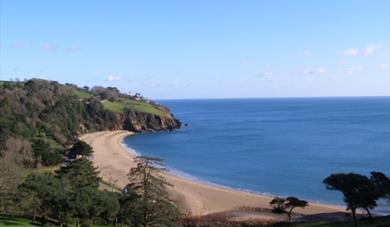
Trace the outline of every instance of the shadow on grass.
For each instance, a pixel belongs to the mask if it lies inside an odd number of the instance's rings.
[[[26,226],[27,223],[27,225],[36,226],[43,226],[40,224],[31,222],[29,218],[27,217],[18,216],[14,215],[8,215],[0,214],[0,226]]]
[[[296,227],[349,227],[353,226],[353,223],[351,217],[347,218],[345,219],[347,220],[341,221],[319,220],[300,223],[294,223],[293,226]],[[371,221],[366,218],[359,217],[358,220],[358,226],[361,227],[390,227],[390,216],[385,216],[381,217],[376,217]]]

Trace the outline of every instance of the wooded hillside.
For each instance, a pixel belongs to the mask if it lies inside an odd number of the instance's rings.
[[[170,112],[167,108],[143,97],[138,94],[133,96],[121,93],[115,87],[94,87],[90,89],[86,87],[80,88],[75,85],[69,84],[63,85],[57,82],[38,79],[33,79],[27,81],[17,82],[2,81],[0,88],[0,147],[1,153],[11,152],[18,155],[18,162],[26,166],[53,165],[60,162],[62,151],[73,144],[78,135],[89,132],[104,130],[126,129],[133,131],[152,131],[171,130],[180,127],[180,123]]]

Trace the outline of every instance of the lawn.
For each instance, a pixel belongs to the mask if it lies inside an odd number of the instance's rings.
[[[119,102],[114,102],[106,100],[102,102],[104,107],[109,110],[114,112],[119,113],[123,112],[126,108],[132,109],[141,112],[148,113],[156,115],[163,115],[162,111],[151,105],[147,103],[142,102],[129,99],[123,99]]]
[[[56,170],[58,170],[60,169],[60,165],[57,165],[53,166],[44,166],[37,168],[26,168],[22,169],[20,176],[20,179],[23,180],[30,174],[35,173],[49,173],[54,174]]]
[[[13,216],[5,215],[0,215],[0,227],[16,226],[31,227],[36,227],[37,225],[31,223],[31,220],[23,218]]]
[[[107,100],[103,100],[102,103],[105,109],[109,110],[116,113],[122,113],[125,109],[126,108],[132,109],[136,111],[153,114],[156,115],[163,115],[163,112],[157,108],[150,104],[143,102],[125,98],[122,98],[121,101],[115,101],[115,102]],[[75,90],[74,94],[79,98],[82,99],[86,99],[92,97],[93,95],[87,92],[79,90]]]
[[[84,99],[92,97],[93,95],[87,92],[86,92],[79,90],[75,90],[74,94],[78,97],[82,99]]]

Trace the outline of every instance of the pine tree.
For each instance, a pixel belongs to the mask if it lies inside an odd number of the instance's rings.
[[[308,204],[308,202],[304,200],[301,200],[295,197],[289,196],[291,197],[283,198],[277,197],[273,199],[270,203],[273,209],[272,208],[272,212],[280,214],[285,213],[286,213],[288,218],[287,219],[288,223],[291,223],[291,218],[293,210],[297,207],[303,208],[307,206]]]
[[[129,179],[129,183],[125,188],[125,193],[130,193],[134,192],[139,196],[140,218],[142,226],[175,226],[178,216],[178,211],[172,200],[169,199],[167,188],[171,186],[161,174],[161,172],[165,170],[162,160],[157,158],[140,156],[136,158],[137,166],[131,169],[128,175]]]
[[[72,215],[76,220],[76,227],[80,221],[83,226],[89,226],[93,217],[97,216],[99,211],[98,201],[99,195],[98,187],[99,187],[100,178],[98,175],[98,171],[96,167],[94,167],[92,162],[86,158],[83,157],[75,160],[63,167],[57,172],[57,176],[62,180],[63,184],[70,185],[70,189],[68,193],[67,192],[68,201],[71,206],[72,211]]]

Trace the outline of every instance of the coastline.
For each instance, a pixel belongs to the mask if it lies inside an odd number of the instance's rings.
[[[274,198],[266,195],[234,189],[203,181],[199,179],[193,179],[180,176],[168,172],[162,174],[174,187],[169,191],[173,199],[177,201],[180,205],[180,209],[186,213],[190,213],[193,215],[204,215],[208,214],[235,210],[244,207],[269,208],[269,202]],[[101,177],[108,182],[122,187],[127,184],[127,174],[130,169],[135,166],[133,159],[137,154],[134,150],[130,148],[123,143],[124,138],[135,133],[128,131],[121,130],[117,131],[106,131],[87,134],[80,136],[80,139],[92,146],[95,151],[93,161],[100,171]],[[309,206],[304,209],[297,208],[294,212],[306,215],[327,214],[339,212],[344,212],[343,208],[336,206],[317,203],[309,203]],[[269,218],[274,219],[271,217],[264,217]]]

